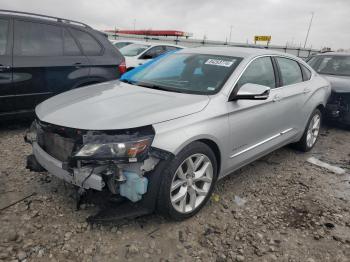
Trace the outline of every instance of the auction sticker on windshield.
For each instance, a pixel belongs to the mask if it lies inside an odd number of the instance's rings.
[[[228,61],[217,59],[208,59],[205,63],[205,64],[210,65],[214,65],[218,66],[229,67],[233,64],[234,64],[235,61]]]

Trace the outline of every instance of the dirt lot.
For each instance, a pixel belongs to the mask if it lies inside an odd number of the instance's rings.
[[[32,194],[36,194],[0,212],[0,261],[22,260],[31,261],[305,261],[309,262],[324,261],[350,261],[350,176],[336,174],[306,162],[307,157],[314,156],[328,163],[350,170],[350,131],[336,128],[324,127],[317,145],[309,154],[302,154],[287,147],[273,153],[220,181],[215,190],[215,194],[205,208],[194,217],[183,222],[171,222],[155,215],[140,218],[125,222],[100,225],[88,225],[84,220],[96,211],[96,206],[85,205],[84,210],[76,211],[72,187],[45,173],[41,174],[31,173],[25,169],[25,157],[32,149],[22,141],[25,127],[21,126],[0,127],[0,208],[8,203]]]

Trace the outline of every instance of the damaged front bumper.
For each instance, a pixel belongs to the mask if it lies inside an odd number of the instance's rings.
[[[55,176],[60,179],[77,186],[86,189],[93,189],[97,190],[102,191],[105,186],[105,182],[103,181],[102,176],[98,174],[98,170],[93,170],[93,168],[88,168],[76,169],[71,173],[63,169],[63,162],[60,161],[54,158],[47,153],[39,146],[37,142],[32,143],[33,154],[37,162],[46,170],[51,174]],[[37,171],[32,168],[33,164],[27,162],[27,167],[33,171]],[[29,158],[32,159],[32,157]]]
[[[92,189],[100,191],[109,190],[112,194],[119,195],[130,200],[132,202],[138,202],[146,195],[154,195],[154,192],[148,192],[151,187],[153,191],[158,191],[158,187],[153,186],[159,181],[150,181],[155,179],[153,174],[160,161],[168,159],[172,154],[161,150],[149,147],[140,154],[131,158],[111,159],[102,159],[98,157],[90,156],[86,158],[75,157],[81,148],[85,146],[84,138],[87,137],[91,140],[91,135],[90,131],[73,130],[55,126],[37,121],[33,125],[25,137],[26,141],[32,144],[33,154],[27,157],[27,168],[31,170],[40,172],[46,170],[51,174],[65,181],[82,189]],[[133,138],[140,133],[145,134],[142,130],[132,133],[111,135],[110,132],[104,136],[102,131],[99,131],[94,143],[104,143],[112,141],[117,142],[122,137],[129,136]],[[134,153],[133,148],[129,149]]]
[[[326,106],[326,117],[330,120],[336,121],[347,125],[350,125],[350,94],[349,92],[345,93],[332,92],[332,93]]]

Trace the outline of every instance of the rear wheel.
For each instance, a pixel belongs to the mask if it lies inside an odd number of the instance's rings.
[[[315,109],[311,116],[309,120],[306,128],[302,137],[298,143],[297,142],[296,147],[302,151],[306,152],[311,150],[314,146],[315,145],[319,135],[321,124],[322,118],[322,114],[320,110],[319,109]]]
[[[158,212],[168,217],[178,220],[187,218],[197,213],[208,200],[211,194],[217,178],[217,164],[215,156],[211,149],[207,145],[200,142],[194,142],[182,150],[173,160],[163,174],[162,182],[159,195],[157,208]]]

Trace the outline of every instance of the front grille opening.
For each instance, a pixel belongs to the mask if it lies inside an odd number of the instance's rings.
[[[78,130],[68,129],[52,125],[38,123],[37,135],[38,139],[38,143],[43,150],[54,158],[60,161],[65,162],[69,160],[72,155],[75,148],[79,143],[81,141],[81,137]]]

